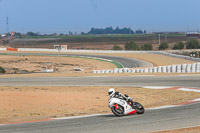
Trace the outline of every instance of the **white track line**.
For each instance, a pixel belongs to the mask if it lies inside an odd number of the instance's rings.
[[[164,89],[171,88],[173,87],[161,86],[143,86],[142,88],[155,89]]]
[[[194,102],[200,102],[200,98],[192,100]]]
[[[163,109],[177,107],[182,105],[165,105],[167,106],[162,106],[153,108],[149,108],[146,110],[156,110]]]
[[[180,88],[176,90],[187,91],[197,92],[200,93],[200,90],[196,89],[183,88]]]
[[[84,118],[98,116],[102,116],[111,115],[113,114],[92,114],[94,115],[90,115],[78,116],[67,117],[57,118],[53,118],[51,119],[58,120],[62,120],[71,119]]]

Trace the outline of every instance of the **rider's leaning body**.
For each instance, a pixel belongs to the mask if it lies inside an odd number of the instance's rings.
[[[110,96],[110,99],[114,97],[117,98],[118,98],[122,97],[126,102],[132,106],[133,104],[132,98],[127,95],[128,94],[123,95],[122,93],[115,91],[115,89],[114,88],[110,88],[108,91],[108,95]]]

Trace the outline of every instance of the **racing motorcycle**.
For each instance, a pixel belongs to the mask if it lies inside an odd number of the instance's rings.
[[[118,116],[122,116],[129,115],[137,113],[138,114],[143,114],[145,111],[144,107],[139,103],[134,101],[133,100],[133,104],[132,105],[126,101],[123,97],[114,97],[110,99],[109,99],[108,103],[108,107],[110,108],[114,115]]]

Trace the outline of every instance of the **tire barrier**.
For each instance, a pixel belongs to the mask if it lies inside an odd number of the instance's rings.
[[[181,67],[181,71],[182,73],[186,73],[187,64],[182,64]]]
[[[167,73],[171,73],[172,71],[171,70],[171,66],[167,66]]]
[[[161,66],[149,68],[134,69],[132,68],[116,68],[113,70],[93,70],[92,73],[97,74],[104,73],[108,73],[106,74],[111,73],[200,73],[200,63],[195,63],[191,64],[182,64],[166,66]]]
[[[200,71],[200,63],[197,63],[196,69],[197,68],[196,72],[199,73]]]

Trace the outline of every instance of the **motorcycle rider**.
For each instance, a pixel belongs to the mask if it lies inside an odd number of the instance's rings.
[[[108,91],[108,95],[110,96],[110,99],[114,97],[117,98],[122,97],[126,102],[132,106],[133,106],[133,101],[131,97],[130,97],[126,94],[124,95],[119,92],[115,91],[115,89],[114,88],[110,88]]]

